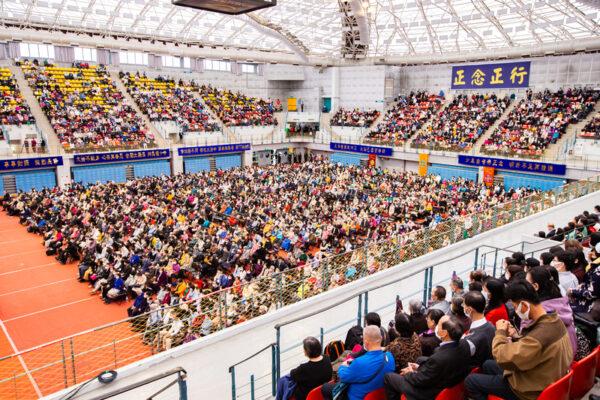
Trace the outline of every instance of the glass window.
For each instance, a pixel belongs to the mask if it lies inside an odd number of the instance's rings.
[[[76,47],[75,49],[74,47],[74,52],[75,60],[80,61],[86,61],[97,62],[97,51],[96,49],[88,48],[82,48]]]
[[[241,64],[241,67],[242,73],[255,74],[257,73],[257,65],[255,64]]]
[[[31,57],[50,58],[54,58],[54,46],[52,45],[32,43],[19,43],[20,57]]]
[[[170,56],[166,55],[168,56],[162,56],[163,62],[163,66],[175,68],[181,68],[181,58],[179,57],[174,56]]]
[[[204,60],[204,66],[205,70],[222,71],[227,72],[231,71],[231,64],[229,61],[209,60]]]
[[[190,69],[191,67],[191,59],[188,57],[184,57],[183,60],[183,67],[187,69]]]
[[[125,64],[144,65],[148,65],[148,54],[139,52],[127,51],[119,51],[119,59],[120,63]]]

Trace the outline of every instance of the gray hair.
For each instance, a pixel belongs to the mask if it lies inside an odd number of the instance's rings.
[[[423,305],[421,301],[417,299],[413,299],[409,301],[409,310],[411,315],[414,314],[422,314],[424,313],[424,309]]]

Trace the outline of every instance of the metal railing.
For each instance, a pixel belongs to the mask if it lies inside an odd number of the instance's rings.
[[[557,244],[549,240],[543,239],[537,242],[522,241],[506,247],[499,247],[484,245],[412,272],[401,276],[393,280],[345,297],[333,303],[274,326],[275,341],[266,347],[230,367],[232,399],[263,399],[275,396],[277,380],[286,372],[305,361],[302,343],[304,332],[319,339],[323,347],[331,340],[343,340],[348,329],[356,325],[362,326],[364,316],[369,312],[378,312],[382,318],[382,322],[393,320],[399,300],[405,305],[410,299],[421,298],[425,305],[432,289],[436,286],[450,281],[450,274],[434,279],[435,268],[448,264],[469,266],[456,272],[458,276],[464,279],[468,278],[468,273],[477,269],[482,269],[492,276],[497,277],[504,273],[503,268],[497,268],[501,263],[503,258],[510,256],[513,252],[525,250],[526,256],[535,257]],[[236,368],[243,364],[245,370],[250,371],[250,383],[240,384],[240,376],[236,374]],[[267,349],[271,349],[274,354],[270,367],[272,373],[266,372],[265,360],[260,358]],[[403,295],[398,295],[398,284],[411,278],[418,278],[411,280],[409,287],[419,286],[417,290],[402,291]],[[369,302],[380,297],[385,297],[376,307],[370,307]],[[351,312],[340,316],[339,307]],[[293,338],[286,340],[284,327]],[[329,321],[333,321],[334,325],[329,325]],[[326,321],[325,327],[320,323]],[[313,322],[314,317],[319,320]]]
[[[199,298],[130,318],[4,357],[0,359],[0,398],[27,398],[49,394],[86,380],[107,368],[118,368],[166,349],[223,329],[343,285],[487,231],[585,195],[600,190],[600,176],[587,180],[571,183],[548,192],[537,193],[481,210],[474,214],[448,219],[432,227],[416,230],[405,235],[367,244],[361,248],[341,254],[334,254],[303,266],[273,273],[266,273],[249,282],[204,295]],[[174,335],[165,335],[173,322],[161,323],[166,312],[184,322],[184,327]],[[426,279],[436,281],[434,269]]]

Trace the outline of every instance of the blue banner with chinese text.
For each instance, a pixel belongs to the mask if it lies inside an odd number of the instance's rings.
[[[79,165],[103,163],[108,163],[128,161],[135,161],[153,159],[166,158],[170,158],[170,149],[144,149],[142,150],[104,153],[100,153],[78,154],[74,155],[74,164]]]
[[[470,65],[453,66],[451,88],[456,89],[504,88],[524,88],[529,86],[530,65],[530,61],[522,62]]]
[[[391,157],[394,149],[387,147],[372,146],[357,144],[351,144],[334,142],[330,142],[330,149],[332,150],[365,154],[374,154],[380,156]]]
[[[178,154],[181,156],[207,155],[225,153],[240,152],[247,151],[251,149],[251,143],[238,143],[236,144],[212,145],[208,146],[204,146],[186,147],[178,148]]]
[[[34,158],[14,159],[10,159],[0,160],[0,171],[8,171],[30,169],[52,168],[63,164],[63,160],[61,156],[54,156],[52,157],[40,157]]]
[[[458,163],[463,165],[476,166],[483,166],[515,171],[539,173],[541,174],[560,175],[566,175],[566,165],[560,164],[555,164],[533,161],[509,159],[504,159],[489,157],[485,157],[466,155],[458,155]]]

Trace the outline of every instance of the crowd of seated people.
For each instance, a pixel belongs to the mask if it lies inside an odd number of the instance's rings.
[[[582,130],[579,137],[586,138],[592,138],[597,140],[600,139],[600,114],[596,114],[585,126]]]
[[[16,80],[8,68],[0,68],[0,125],[21,125],[34,124],[35,120],[18,87]]]
[[[275,102],[254,97],[247,96],[241,93],[235,93],[231,91],[218,89],[209,85],[203,85],[198,89],[205,103],[213,110],[226,126],[258,126],[277,125],[278,122],[273,113],[277,111],[281,111],[281,103],[277,101]]]
[[[356,127],[365,128],[369,128],[380,115],[379,110],[361,110],[357,108],[352,110],[341,108],[331,117],[330,125],[333,126]]]
[[[591,353],[597,342],[596,324],[600,321],[600,315],[592,304],[600,298],[600,234],[593,228],[589,238],[578,238],[567,240],[529,259],[522,252],[516,252],[502,262],[504,273],[498,278],[487,275],[485,270],[478,269],[470,272],[466,283],[454,273],[449,283],[450,293],[442,286],[434,286],[427,309],[418,299],[411,299],[407,311],[398,300],[395,319],[385,328],[378,313],[366,314],[363,327],[359,325],[349,329],[344,342],[334,340],[325,347],[323,354],[305,351],[309,360],[279,380],[277,397],[289,393],[302,400],[312,390],[318,387],[325,399],[329,399],[344,386],[349,399],[358,400],[378,389],[384,389],[386,399],[397,400],[403,394],[409,399],[434,399],[443,390],[464,382],[466,399],[488,400],[488,395],[495,395],[507,400],[536,399],[544,389],[566,375],[576,361],[582,360]],[[579,279],[573,275],[574,269],[583,273]],[[599,206],[595,212],[581,214],[599,216]],[[338,372],[332,381],[332,369]],[[307,338],[304,343],[317,339]]]
[[[406,96],[400,96],[395,99],[396,104],[386,112],[383,121],[378,124],[376,128],[369,132],[366,140],[372,142],[392,144],[398,146],[403,144],[412,136],[439,110],[442,105],[444,98],[430,93],[420,92],[412,92]]]
[[[412,143],[413,147],[429,147],[439,150],[462,151],[469,151],[475,143],[485,132],[503,113],[509,105],[511,100],[508,96],[500,98],[495,94],[474,94],[472,95],[459,95],[434,117],[430,125],[415,136]]]
[[[482,214],[492,206],[532,193],[527,190],[491,190],[481,184],[461,179],[446,181],[434,176],[421,177],[413,173],[342,166],[319,161],[296,165],[258,167],[167,177],[149,177],[120,184],[111,183],[88,186],[73,184],[69,187],[18,194],[15,198],[5,197],[4,205],[10,214],[19,215],[29,231],[42,235],[47,252],[65,263],[79,261],[79,277],[107,302],[123,299],[126,294],[137,298],[144,293],[163,307],[193,300],[220,289],[228,289],[233,298],[248,299],[229,309],[227,325],[232,325],[252,315],[259,315],[276,306],[273,298],[258,296],[267,277],[279,271],[301,272],[301,266],[311,269],[327,257],[341,254],[363,246],[366,240],[376,241],[394,237],[398,243],[411,241],[426,226],[434,226],[441,221],[451,218],[461,221],[462,216],[475,213]],[[356,269],[331,275],[331,285],[336,286],[358,278],[361,274]],[[322,275],[312,271],[316,277],[300,290],[289,295],[299,296],[319,289]],[[365,273],[375,273],[381,265],[374,262]],[[148,307],[135,308],[133,315],[148,311]]]
[[[218,130],[218,124],[211,119],[203,104],[193,93],[195,86],[193,82],[188,85],[181,80],[179,82],[160,76],[156,78],[149,78],[144,74],[137,73],[133,74],[120,72],[120,77],[128,91],[142,111],[147,115],[151,121],[175,121],[184,132],[210,132]]]
[[[148,132],[141,118],[123,96],[111,79],[105,67],[100,65],[96,66],[85,63],[76,63],[71,67],[62,67],[49,64],[39,65],[36,59],[32,62],[26,60],[19,63],[43,110],[46,114],[64,149],[68,151],[86,149],[134,148],[154,146],[154,138],[152,133]]]
[[[574,124],[585,118],[593,109],[600,96],[599,92],[588,89],[567,89],[554,92],[548,91],[534,93],[529,89],[525,98],[521,100],[486,141],[482,147],[482,152],[534,157],[540,157],[550,144],[557,142],[566,131],[569,124]]]

